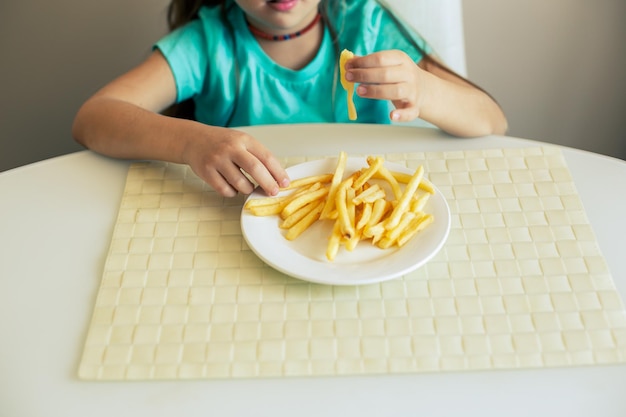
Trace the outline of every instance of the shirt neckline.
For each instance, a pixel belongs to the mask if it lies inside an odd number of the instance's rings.
[[[298,70],[294,70],[283,66],[277,63],[270,57],[266,54],[248,28],[244,13],[239,7],[235,7],[235,15],[233,21],[234,25],[235,35],[243,41],[244,48],[238,47],[239,51],[249,57],[254,56],[260,65],[261,70],[272,74],[283,79],[293,81],[303,81],[308,80],[319,74],[322,67],[324,66],[326,58],[326,51],[331,47],[330,42],[330,35],[325,25],[324,28],[323,37],[319,48],[313,60],[304,67]]]

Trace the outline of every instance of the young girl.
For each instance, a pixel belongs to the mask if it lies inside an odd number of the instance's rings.
[[[157,43],[152,53],[143,63],[113,81],[87,100],[77,113],[73,128],[75,140],[87,147],[112,157],[161,160],[188,164],[194,172],[224,197],[250,193],[254,187],[242,171],[247,172],[270,196],[289,183],[288,176],[275,157],[258,140],[232,127],[260,124],[320,122],[348,122],[346,94],[340,84],[338,62],[342,49],[352,50],[356,57],[346,62],[346,78],[357,85],[355,102],[360,123],[385,123],[421,118],[454,135],[471,136],[503,133],[506,129],[506,119],[496,102],[482,90],[447,69],[433,58],[431,48],[416,34],[412,32],[376,0],[172,0],[168,15],[171,32]],[[165,110],[176,104],[191,104],[193,112],[185,117],[170,117]]]

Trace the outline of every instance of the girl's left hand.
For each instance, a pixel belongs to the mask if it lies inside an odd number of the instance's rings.
[[[410,121],[419,117],[421,108],[425,95],[423,70],[404,52],[397,50],[387,50],[360,57],[355,57],[346,63],[346,78],[352,82],[359,83],[356,92],[361,97],[373,99],[390,100],[396,108],[390,113],[390,118],[395,121]]]

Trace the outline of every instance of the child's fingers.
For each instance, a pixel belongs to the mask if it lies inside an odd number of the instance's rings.
[[[249,148],[249,151],[257,158],[258,158],[280,188],[284,188],[289,185],[290,181],[288,174],[279,161],[269,150],[259,144]]]
[[[399,65],[406,61],[406,59],[411,59],[404,52],[396,50],[386,50],[362,56],[356,56],[347,62],[346,69],[359,68],[374,68],[394,66]]]
[[[239,192],[229,182],[222,174],[215,169],[208,169],[200,171],[196,171],[197,175],[213,188],[217,192],[221,195],[225,197],[234,197]]]
[[[254,190],[254,186],[248,178],[235,163],[229,161],[217,168],[218,172],[228,184],[231,187],[238,192],[245,195],[249,194]],[[214,181],[221,186],[223,190],[227,190],[220,182],[218,177]]]
[[[350,81],[358,83],[365,83],[369,84],[373,83],[378,84],[386,84],[391,83],[406,82],[410,74],[408,73],[404,65],[395,65],[393,66],[362,68],[353,68],[346,73],[346,77]]]
[[[254,149],[248,149],[248,151],[237,155],[234,163],[249,175],[268,195],[273,196],[278,194],[280,186],[279,182],[284,184],[287,178],[286,174],[277,161],[270,163],[272,169],[280,179],[277,180],[267,165],[254,154]],[[229,181],[236,188],[241,192],[248,195],[252,190],[243,189],[237,187],[240,185],[245,188],[245,184],[240,183],[234,184]],[[273,157],[264,156],[265,161],[271,161]],[[288,186],[288,179],[286,183]],[[238,181],[240,178],[236,178]]]
[[[253,166],[248,172],[268,195],[274,195],[278,193],[280,188],[288,187],[290,180],[287,173],[280,163],[269,150],[259,143],[256,142],[248,146],[249,153],[254,157]]]
[[[397,100],[404,100],[408,98],[411,92],[409,83],[403,83],[383,84],[362,84],[358,86],[356,92],[361,97],[373,99],[381,99],[394,101]]]
[[[398,122],[407,122],[412,121],[418,118],[418,110],[414,107],[409,107],[401,109],[394,109],[390,114],[390,120]]]

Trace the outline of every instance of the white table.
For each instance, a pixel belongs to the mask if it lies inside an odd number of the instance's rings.
[[[480,416],[626,416],[626,366],[616,366],[535,370],[441,373],[394,376],[164,382],[95,383],[78,381],[76,373],[125,181],[129,162],[114,160],[86,151],[33,164],[0,174],[0,416],[8,416],[194,416],[199,415],[239,416],[260,415],[283,416],[475,415]],[[342,150],[352,153],[395,152],[539,146],[538,142],[496,136],[474,139],[454,139],[435,130],[422,128],[349,125],[284,126],[244,128],[268,145],[278,156],[335,154]],[[563,152],[599,243],[621,295],[626,300],[626,256],[623,241],[626,234],[626,198],[623,193],[626,176],[626,162],[565,147]]]

